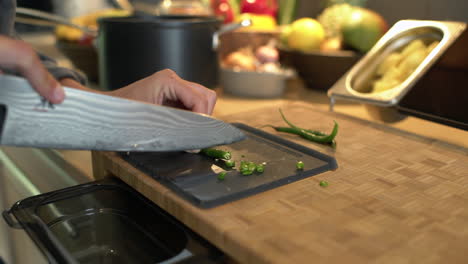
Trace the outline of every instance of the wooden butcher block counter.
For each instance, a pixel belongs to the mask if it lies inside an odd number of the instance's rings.
[[[276,133],[270,127],[261,129],[335,157],[339,168],[211,209],[199,209],[121,159],[115,152],[93,152],[94,177],[100,178],[111,174],[120,178],[218,247],[235,261],[241,263],[445,263],[467,263],[468,241],[468,148],[462,147],[423,137],[383,125],[369,122],[342,114],[323,111],[309,104],[296,102],[284,103],[279,105],[224,117],[224,121],[244,123],[254,127],[261,127],[267,124],[284,125],[277,108],[281,107],[292,122],[299,126],[327,131],[331,130],[335,119],[339,124],[336,152],[326,146],[311,143],[293,135]],[[327,180],[329,187],[319,187],[320,180]]]

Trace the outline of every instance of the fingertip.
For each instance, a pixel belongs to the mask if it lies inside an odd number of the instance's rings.
[[[57,104],[62,103],[65,98],[65,93],[63,88],[58,82],[53,89],[51,98],[51,102]]]
[[[194,112],[195,112],[203,114],[208,114],[207,111],[206,107],[202,103],[199,103],[195,104],[192,110]]]

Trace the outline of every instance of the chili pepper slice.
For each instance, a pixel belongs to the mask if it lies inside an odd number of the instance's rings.
[[[225,160],[224,163],[226,167],[231,168],[235,167],[235,161],[233,160]]]
[[[329,183],[328,185],[328,182],[324,181],[320,181],[319,184],[321,187],[328,187]]]
[[[240,172],[242,173],[240,174],[247,176],[248,175],[252,175],[253,173],[253,171],[249,170],[244,170]]]
[[[204,148],[206,149],[201,149],[203,150],[199,151],[207,156],[214,158],[229,160],[231,159],[231,152],[213,148]]]
[[[302,161],[298,161],[296,164],[296,168],[299,170],[303,170],[304,168],[304,162]]]
[[[219,181],[220,179],[220,181],[224,180],[227,173],[225,172],[220,172],[217,177]]]
[[[265,172],[264,171],[264,165],[262,164],[258,164],[256,167],[256,172],[261,173]]]

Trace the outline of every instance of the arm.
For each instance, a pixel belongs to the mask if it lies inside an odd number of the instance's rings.
[[[211,114],[214,108],[216,101],[216,93],[213,91],[199,84],[187,81],[182,79],[172,70],[162,70],[148,77],[133,83],[129,85],[114,91],[102,92],[91,89],[70,78],[61,79],[60,82],[62,85],[83,90],[125,98],[161,105],[172,106],[206,114]]]
[[[22,41],[12,39],[4,36],[0,36],[0,69],[15,71],[25,77],[38,92],[52,103],[57,104],[62,102],[65,97],[64,91],[61,85],[89,91],[97,93],[101,93],[156,104],[178,107],[197,112],[207,114],[211,114],[215,105],[216,100],[216,96],[215,92],[201,85],[181,79],[176,73],[170,70],[164,70],[157,72],[150,76],[120,89],[113,91],[105,92],[101,92],[88,88],[76,80],[72,79],[73,75],[66,73],[60,79],[60,83],[53,77],[45,67],[31,46]]]

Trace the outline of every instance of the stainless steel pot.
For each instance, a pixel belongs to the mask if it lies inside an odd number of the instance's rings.
[[[99,32],[74,24],[68,19],[59,16],[25,8],[17,8],[17,14],[28,18],[22,22],[37,23],[33,18],[55,24],[63,24],[81,29],[89,34],[97,37],[96,45],[98,52],[100,86],[105,89],[110,90],[119,88],[164,69],[171,69],[184,79],[202,84],[213,89],[218,85],[219,65],[218,54],[219,38],[223,34],[251,24],[251,20],[244,20],[236,24],[221,25],[221,21],[218,17],[202,16],[155,16],[142,13],[129,17],[107,17],[99,19]]]
[[[132,17],[123,17],[103,18],[99,20],[98,46],[99,54],[99,78],[104,89],[112,90],[129,84],[160,70],[171,69],[184,79],[202,84],[214,89],[219,83],[219,68],[217,48],[219,44],[219,35],[243,26],[251,25],[249,20],[221,27],[221,20],[215,17],[195,16],[134,16]]]

